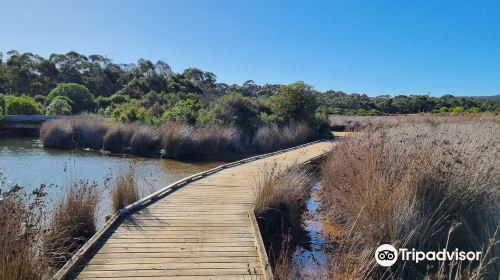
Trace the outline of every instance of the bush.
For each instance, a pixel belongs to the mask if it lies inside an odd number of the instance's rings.
[[[70,115],[72,111],[72,107],[71,106],[66,100],[58,98],[56,98],[47,106],[46,110],[46,114],[49,115]]]
[[[79,84],[71,83],[63,83],[57,85],[56,88],[52,89],[49,94],[46,100],[46,104],[50,104],[56,97],[60,96],[67,97],[71,101],[72,111],[74,113],[80,113],[80,112],[93,110],[95,106],[94,97],[85,86]]]
[[[338,275],[348,275],[352,279],[406,279],[411,278],[428,279],[461,279],[460,275],[469,275],[468,279],[496,278],[500,270],[499,263],[492,261],[500,256],[500,247],[491,242],[499,242],[495,234],[500,222],[500,151],[498,141],[500,137],[500,127],[498,122],[473,119],[435,117],[430,119],[423,118],[419,120],[409,119],[385,128],[367,130],[338,144],[328,156],[322,168],[322,182],[321,197],[323,213],[332,222],[348,229],[335,246],[332,268]],[[373,253],[378,246],[385,243],[392,244],[396,247],[414,248],[420,251],[436,251],[444,248],[468,251],[482,251],[484,259],[479,263],[455,263],[435,264],[423,261],[418,263],[397,261],[391,268],[380,267],[373,258]],[[449,277],[442,278],[448,272]]]
[[[111,104],[122,104],[130,101],[130,98],[127,96],[117,93],[115,93],[109,97]]]
[[[474,113],[479,113],[481,112],[481,108],[477,107],[472,107],[468,109],[467,112]]]
[[[36,102],[40,104],[44,104],[46,99],[46,97],[42,95],[36,95],[33,97]]]
[[[215,109],[215,117],[220,120],[225,125],[235,126],[242,129],[247,132],[252,133],[256,130],[259,124],[259,114],[257,110],[256,105],[247,97],[245,97],[238,93],[234,92],[228,94],[221,97]]]
[[[33,98],[25,96],[8,96],[6,100],[6,104],[5,106],[6,110],[6,114],[13,115],[34,115],[41,114],[41,109],[39,105],[35,101]]]
[[[159,123],[159,118],[154,117],[150,109],[147,109],[141,106],[137,100],[133,100],[132,102],[122,104],[117,106],[112,112],[112,117],[116,120],[122,122],[135,122],[139,121],[146,124],[155,124]]]
[[[271,107],[274,114],[282,121],[297,121],[297,122],[309,120],[313,116],[317,106],[315,97],[310,86],[302,82],[298,82],[282,87],[271,97]]]
[[[95,101],[96,103],[99,108],[103,108],[104,109],[111,105],[112,103],[111,99],[106,97],[100,96],[95,99]]]
[[[6,103],[4,95],[0,94],[0,116],[3,115],[5,115],[6,109],[5,107]]]
[[[198,107],[195,100],[190,98],[188,99],[179,101],[168,111],[163,114],[163,119],[166,121],[185,122],[189,124],[193,124],[196,122],[197,116]]]

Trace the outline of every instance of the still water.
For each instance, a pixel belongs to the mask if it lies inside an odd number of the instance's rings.
[[[109,213],[109,189],[104,188],[106,179],[115,177],[121,171],[127,172],[133,166],[139,188],[140,195],[144,196],[182,178],[217,166],[223,163],[218,162],[192,163],[161,159],[150,159],[131,157],[110,156],[88,151],[65,151],[46,149],[42,148],[38,140],[30,138],[7,138],[0,136],[0,179],[5,181],[4,188],[17,184],[21,186],[28,192],[44,184],[53,186],[49,188],[47,200],[53,203],[60,198],[69,182],[82,179],[97,183],[102,190],[103,196],[99,212]]]

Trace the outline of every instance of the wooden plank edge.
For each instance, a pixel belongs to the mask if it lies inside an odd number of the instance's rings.
[[[273,274],[265,248],[258,224],[256,218],[255,214],[253,209],[248,211],[248,218],[249,216],[251,226],[254,232],[255,238],[255,244],[258,254],[260,262],[264,280],[274,280]]]

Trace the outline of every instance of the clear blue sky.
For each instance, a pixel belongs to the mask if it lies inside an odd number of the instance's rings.
[[[447,0],[411,1],[359,1],[351,0],[299,1],[175,0],[151,1],[147,0],[25,1],[0,0],[0,49],[4,54],[8,50],[30,51],[45,56],[53,52],[65,52],[73,50],[87,54],[103,54],[120,63],[133,62],[142,57],[153,60],[161,59],[169,63],[176,72],[189,67],[196,67],[215,73],[220,81],[239,84],[251,78],[258,83],[288,83],[301,79],[321,90],[331,89],[362,93],[369,95],[427,93],[438,96],[448,92],[457,95],[491,95],[500,93],[500,1]]]

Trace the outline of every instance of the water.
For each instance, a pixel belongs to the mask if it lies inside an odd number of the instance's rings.
[[[328,265],[331,259],[327,253],[325,253],[325,243],[328,235],[333,235],[330,228],[332,226],[322,222],[318,211],[320,204],[319,199],[317,194],[319,186],[319,182],[315,182],[312,187],[311,197],[306,202],[307,210],[304,221],[304,229],[307,235],[307,246],[298,247],[294,253],[293,258],[296,267],[298,267],[300,275],[307,279],[329,279]]]
[[[6,187],[18,184],[29,192],[41,184],[54,185],[48,189],[48,199],[52,204],[60,198],[69,182],[73,179],[83,179],[98,183],[103,189],[103,199],[100,212],[109,213],[109,189],[104,189],[103,186],[106,179],[115,176],[120,170],[127,172],[130,166],[134,167],[140,195],[144,196],[182,178],[214,167],[223,163],[215,162],[193,163],[159,159],[147,159],[143,158],[111,156],[89,151],[65,151],[46,149],[42,148],[38,140],[29,138],[5,138],[0,136],[0,176],[6,179]]]

